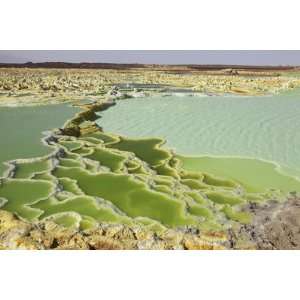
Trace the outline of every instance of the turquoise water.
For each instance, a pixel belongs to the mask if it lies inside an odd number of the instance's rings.
[[[223,156],[233,156],[253,158],[257,158],[278,163],[289,174],[300,176],[300,92],[293,92],[280,95],[254,97],[222,96],[204,97],[174,96],[130,99],[119,101],[117,105],[101,113],[102,118],[97,121],[105,130],[131,137],[161,137],[167,139],[167,146],[175,149],[177,153],[187,156],[200,156],[204,155]]]
[[[41,140],[43,136],[42,132],[48,130],[62,126],[66,120],[72,117],[80,109],[66,105],[48,105],[46,106],[18,107],[0,107],[0,177],[6,168],[3,162],[18,158],[28,158],[45,155],[51,152],[51,148],[44,145]]]

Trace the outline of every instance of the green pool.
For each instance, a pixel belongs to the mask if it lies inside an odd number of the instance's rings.
[[[138,98],[119,101],[117,105],[102,113],[98,122],[105,130],[131,137],[160,137],[167,140],[167,147],[174,148],[177,154],[180,154],[185,168],[192,170],[200,170],[235,179],[239,179],[251,189],[260,191],[263,187],[293,190],[300,190],[300,181],[295,178],[300,175],[300,91],[295,91],[279,95],[254,97],[236,96],[175,96]]]
[[[67,105],[48,105],[46,106],[18,107],[0,107],[0,177],[6,168],[3,162],[13,159],[20,158],[28,158],[45,155],[51,152],[51,148],[44,145],[41,140],[43,136],[42,132],[62,126],[66,120],[72,117],[80,109]]]

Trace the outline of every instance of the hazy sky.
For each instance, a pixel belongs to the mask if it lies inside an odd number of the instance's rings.
[[[26,50],[22,51],[10,50],[0,50],[0,63],[24,63],[29,61],[36,62],[54,61],[75,62],[102,62],[125,63],[138,63],[161,64],[236,64],[259,65],[300,65],[300,51],[278,50],[280,51],[267,51],[263,50],[255,51],[248,51],[232,50],[228,51],[218,50],[159,50],[152,51],[144,50],[66,50]]]

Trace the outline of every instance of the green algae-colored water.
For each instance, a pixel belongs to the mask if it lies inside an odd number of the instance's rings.
[[[296,191],[300,192],[300,181],[294,177],[282,172],[281,170],[277,170],[278,167],[272,163],[255,159],[224,157],[214,157],[204,156],[202,157],[180,157],[183,163],[184,168],[193,171],[201,170],[222,177],[234,180],[243,184],[246,189],[250,192],[263,192],[267,187],[270,189],[280,189],[286,192]]]
[[[13,159],[20,158],[28,158],[45,155],[51,152],[51,148],[44,145],[40,140],[43,136],[42,132],[48,130],[62,126],[66,120],[72,117],[79,109],[68,105],[48,105],[46,106],[18,107],[0,107],[0,177],[6,168],[3,162]]]
[[[229,146],[235,137],[224,128],[229,127],[234,131],[235,127],[248,128],[256,128],[254,120],[256,115],[263,117],[254,110],[253,123],[243,124],[238,121],[234,124],[224,124],[233,119],[237,111],[230,107],[226,113],[223,103],[228,100],[228,104],[237,100],[249,106],[268,101],[278,102],[282,101],[280,97],[212,97],[206,98],[185,96],[180,98],[176,97],[159,97],[119,101],[117,106],[103,113],[103,117],[98,122],[114,135],[100,130],[91,132],[82,131],[79,137],[57,135],[52,150],[56,154],[29,160],[16,160],[8,177],[0,180],[0,207],[16,214],[21,218],[31,221],[50,218],[57,223],[68,227],[91,228],[98,222],[136,224],[163,228],[168,227],[194,226],[201,229],[218,230],[225,228],[233,222],[247,223],[251,221],[251,215],[242,209],[249,201],[256,202],[271,200],[281,200],[285,194],[280,192],[300,191],[300,181],[290,175],[283,173],[296,174],[298,169],[287,156],[283,172],[279,165],[255,158],[224,157],[225,152],[216,157],[205,156],[203,150],[212,139],[216,139],[216,151],[220,141],[227,136]],[[239,154],[233,151],[225,154],[240,156],[244,146],[249,148],[260,145],[254,137],[262,132],[247,134],[253,138],[249,146],[245,141],[241,146]],[[298,108],[293,94],[287,97],[287,107],[293,103],[295,112]],[[176,148],[176,153],[169,151],[159,137],[167,138],[169,146]],[[214,111],[221,121],[220,125],[217,119],[204,130]],[[215,136],[214,127],[219,134],[223,131],[217,126],[223,126],[224,137]],[[281,140],[277,136],[271,146],[276,147]],[[266,135],[264,143],[268,143],[274,137]],[[285,145],[278,145],[282,149],[291,150]],[[186,154],[202,154],[202,156],[194,157]],[[25,158],[23,154],[12,158]],[[247,120],[247,111],[242,111]],[[189,115],[188,126],[184,125]],[[128,136],[118,136],[120,132]],[[232,113],[232,117],[223,117]],[[124,125],[118,129],[119,123]],[[268,134],[277,132],[271,130]],[[192,151],[183,150],[186,147]],[[120,106],[121,110],[114,110]],[[61,121],[62,124],[68,117]]]
[[[219,179],[206,174],[181,170],[177,160],[172,153],[160,147],[162,140],[156,138],[136,140],[114,135],[109,138],[108,134],[98,132],[93,134],[93,140],[89,134],[83,135],[80,139],[64,136],[58,137],[56,147],[64,151],[59,151],[55,157],[51,156],[32,160],[18,160],[10,178],[2,179],[0,186],[0,201],[1,208],[12,212],[24,219],[31,221],[48,218],[65,226],[85,228],[91,228],[98,222],[137,224],[162,228],[183,226],[190,225],[205,229],[220,230],[223,225],[235,220],[246,222],[249,215],[241,212],[241,205],[245,203],[248,192],[239,195],[235,192],[240,188],[235,182]]]
[[[265,188],[279,188],[285,191],[300,190],[300,181],[289,176],[300,176],[300,91],[294,91],[280,95],[248,97],[242,96],[220,96],[206,97],[176,96],[139,98],[119,101],[117,105],[102,113],[98,122],[105,130],[135,138],[159,137],[167,140],[167,147],[174,148],[180,155],[186,169],[206,171],[219,176],[226,176],[246,184],[250,190],[256,190],[260,191]]]

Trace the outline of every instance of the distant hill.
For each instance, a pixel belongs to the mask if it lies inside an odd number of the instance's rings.
[[[299,67],[291,66],[264,66],[230,65],[199,65],[195,64],[183,65],[169,65],[147,64],[128,64],[106,63],[80,63],[58,62],[46,62],[36,63],[28,62],[23,64],[11,63],[0,63],[0,68],[59,68],[86,69],[113,69],[117,70],[134,69],[139,68],[146,69],[148,68],[160,70],[181,71],[193,70],[194,71],[215,71],[227,69],[239,70],[258,71],[281,71],[296,70],[300,70]]]

